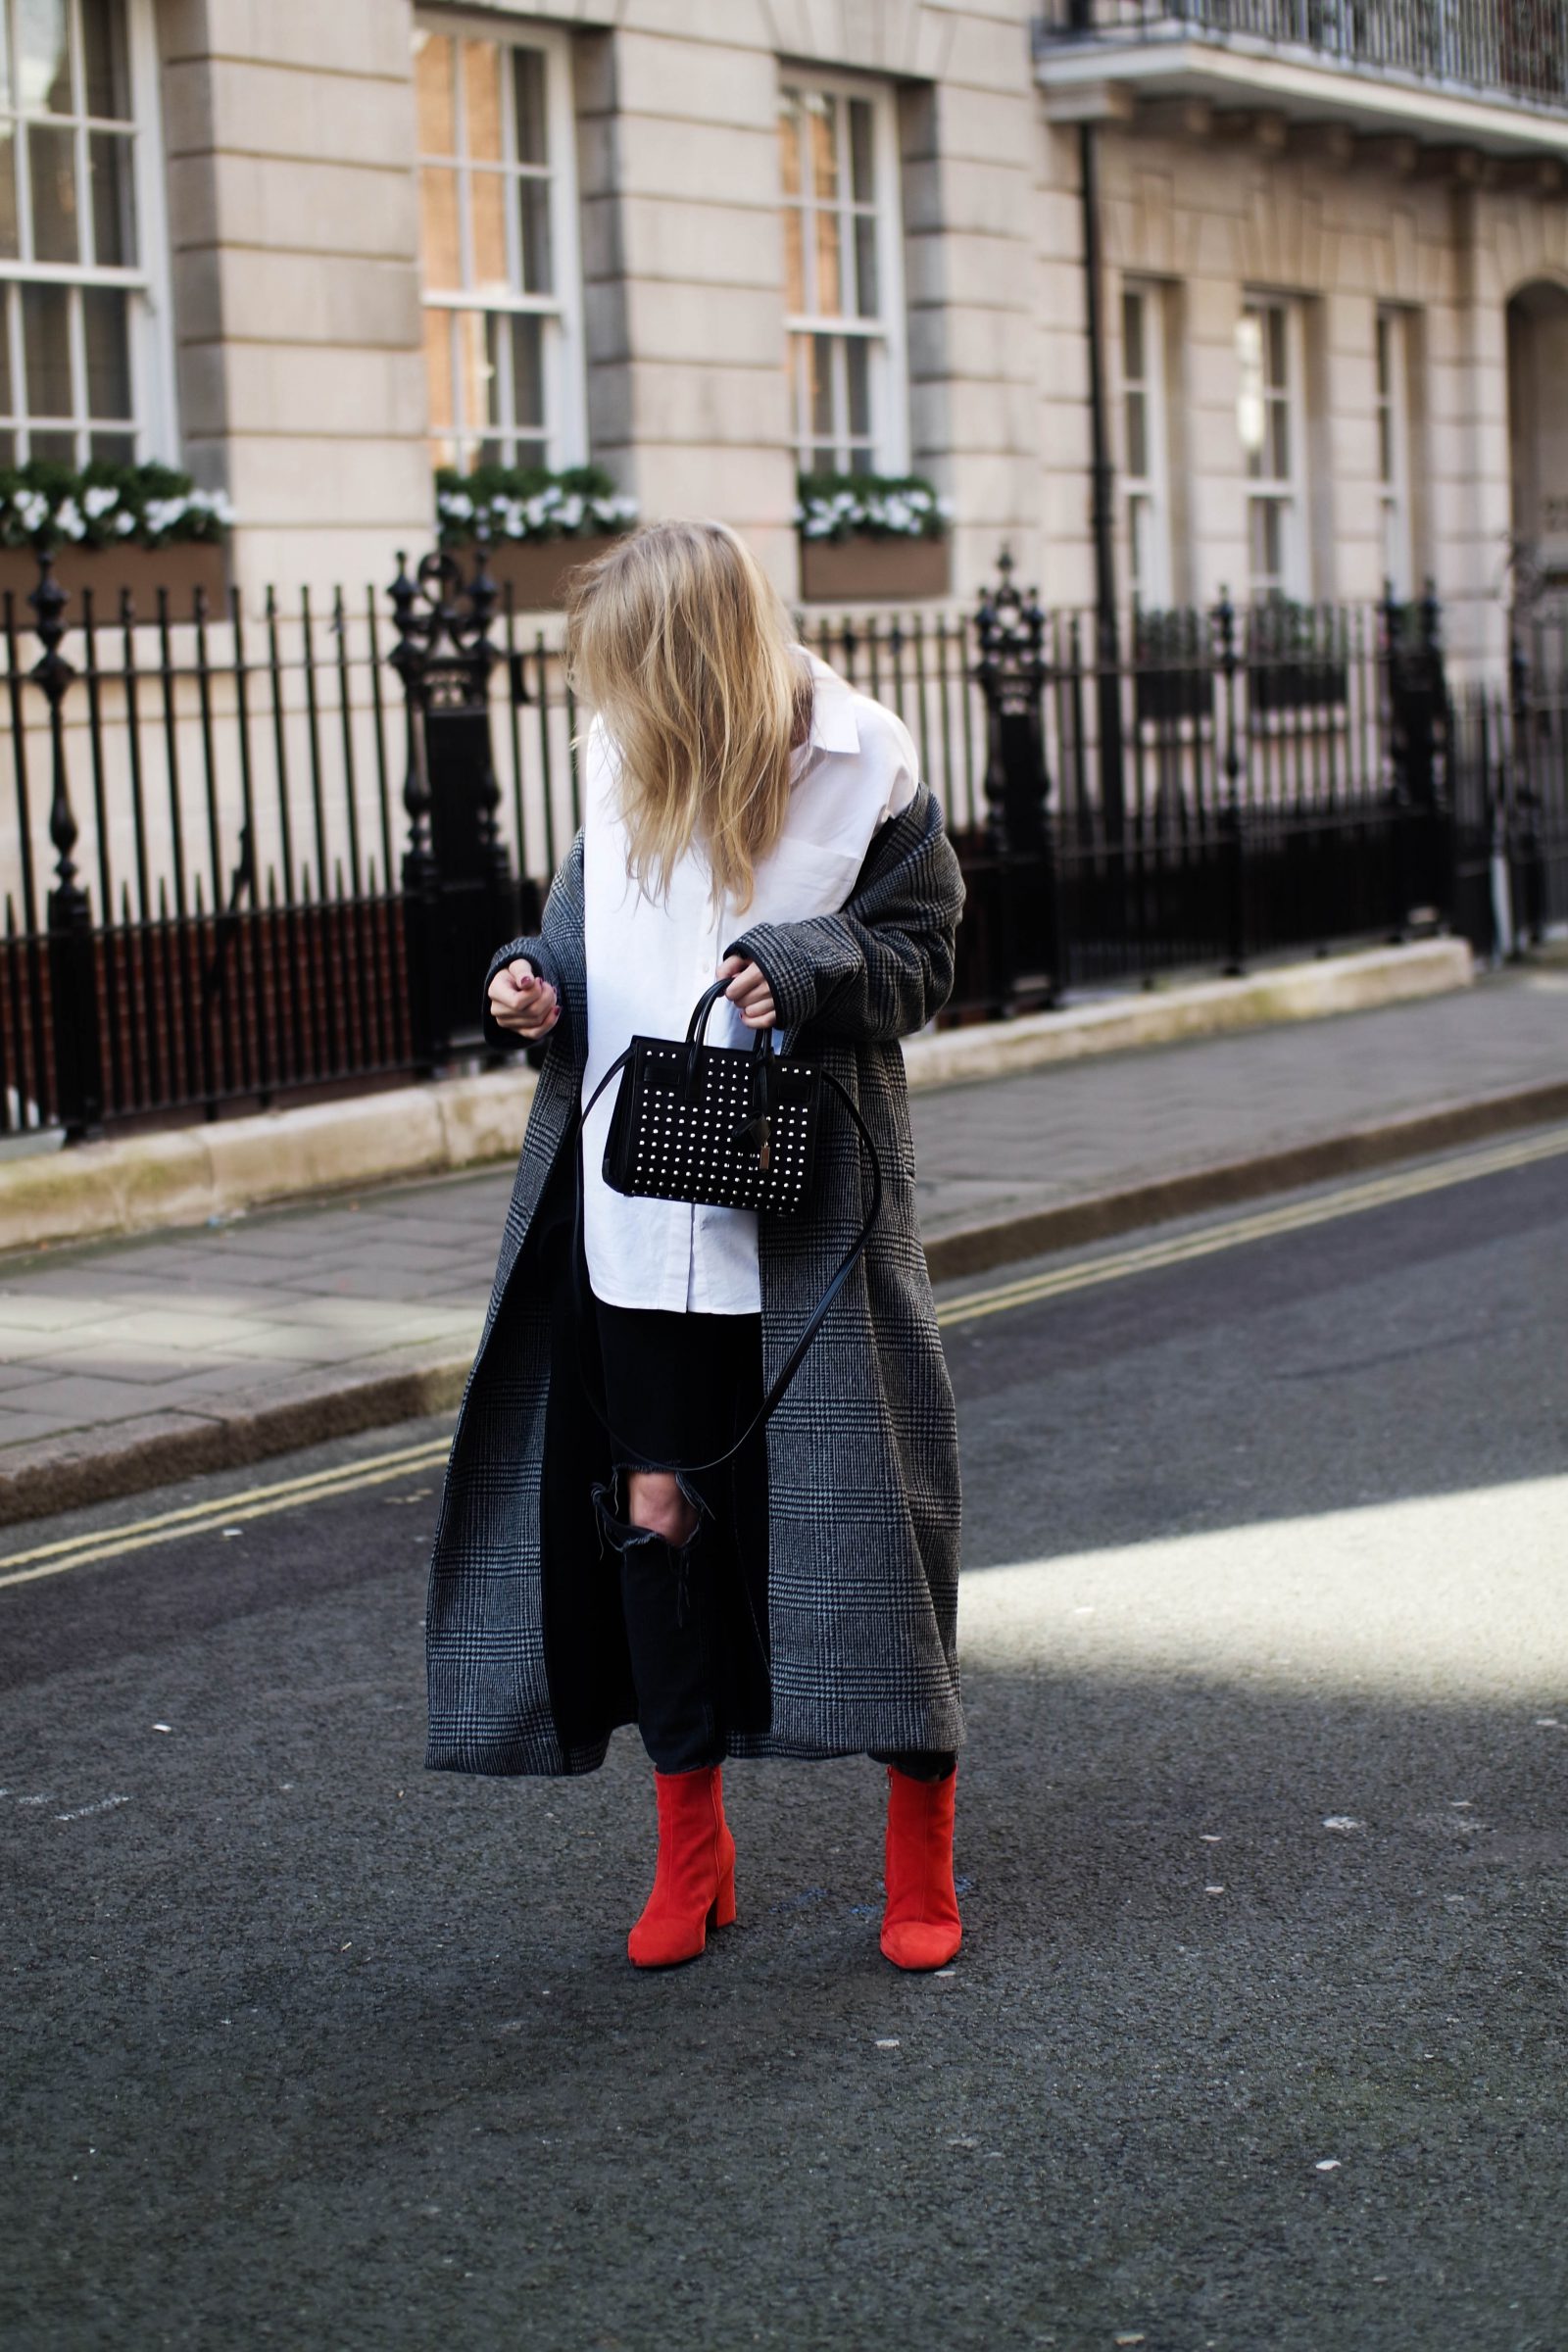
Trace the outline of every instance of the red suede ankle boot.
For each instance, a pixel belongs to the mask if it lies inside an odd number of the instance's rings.
[[[887,1898],[880,1939],[881,1952],[898,1967],[913,1972],[942,1967],[956,1954],[962,1937],[953,1875],[953,1847],[956,1771],[940,1781],[918,1780],[889,1765],[885,1874]]]
[[[735,1920],[734,1867],[735,1845],[723,1814],[720,1768],[712,1767],[675,1774],[655,1773],[659,1821],[659,1842],[655,1882],[647,1905],[628,1937],[628,1957],[638,1967],[665,1967],[688,1961],[705,1951],[707,1926],[727,1926]]]

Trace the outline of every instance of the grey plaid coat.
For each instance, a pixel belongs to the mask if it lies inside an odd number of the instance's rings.
[[[963,1737],[956,1648],[960,1490],[955,1411],[913,1203],[914,1165],[900,1038],[919,1028],[949,997],[963,883],[929,786],[876,834],[843,910],[792,924],[757,924],[729,944],[765,973],[793,1053],[818,1059],[857,1099],[884,1167],[884,1207],[871,1241],[767,1428],[770,1725],[729,1735],[731,1753],[793,1757],[958,1747]],[[526,956],[556,988],[564,1010],[545,1052],[503,1235],[488,1311],[453,1439],[430,1569],[426,1625],[429,1768],[495,1774],[564,1774],[597,1768],[625,1704],[564,1727],[549,1641],[551,1579],[571,1577],[572,1561],[542,1558],[541,1467],[551,1385],[551,1341],[526,1244],[558,1153],[576,1149],[585,1050],[582,847],[579,836],[551,888],[539,935],[508,944],[489,967]],[[811,1205],[804,1214],[759,1220],[764,1375],[772,1380],[863,1217],[868,1174],[857,1140],[844,1119],[825,1127]]]

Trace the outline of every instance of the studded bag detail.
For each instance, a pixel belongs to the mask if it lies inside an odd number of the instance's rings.
[[[604,1181],[620,1194],[786,1214],[796,1213],[808,1203],[826,1090],[838,1098],[869,1157],[873,1194],[867,1215],[757,1414],[733,1446],[708,1463],[668,1465],[689,1470],[715,1468],[739,1451],[775,1409],[845,1282],[867,1245],[881,1207],[883,1181],[878,1155],[856,1102],[836,1078],[811,1062],[775,1054],[770,1030],[758,1032],[749,1048],[712,1047],[704,1043],[707,1019],[730,984],[722,977],[704,992],[693,1010],[684,1041],[636,1036],[606,1071],[583,1109],[583,1122],[613,1080],[625,1072],[612,1112],[603,1159]],[[576,1191],[576,1256],[582,1264],[583,1190],[579,1173]],[[584,1377],[593,1410],[605,1419]]]

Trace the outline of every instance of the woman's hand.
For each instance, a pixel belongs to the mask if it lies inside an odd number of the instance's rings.
[[[725,993],[728,1000],[735,1004],[745,1024],[755,1029],[772,1027],[775,1022],[775,1008],[769,983],[757,965],[733,954],[720,964],[717,977],[733,976]]]
[[[561,1012],[554,987],[542,980],[525,961],[518,959],[502,968],[491,981],[488,994],[489,1011],[497,1026],[532,1042],[544,1036],[554,1026]]]

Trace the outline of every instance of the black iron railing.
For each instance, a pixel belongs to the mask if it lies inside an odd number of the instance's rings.
[[[1127,43],[1187,36],[1205,40],[1253,42],[1311,55],[1364,72],[1386,72],[1550,107],[1568,106],[1568,0],[1054,0],[1036,22],[1036,55],[1047,57],[1069,40]]]
[[[0,778],[0,1134],[54,1127],[71,1136],[386,1084],[478,1053],[477,982],[494,944],[530,921],[580,818],[572,710],[555,622],[519,616],[471,559],[429,559],[379,594],[207,612],[74,612],[46,571],[29,600],[0,607],[0,703],[11,723]],[[1237,971],[1262,956],[1451,924],[1491,954],[1568,923],[1568,628],[1550,607],[1516,615],[1512,665],[1450,685],[1437,605],[1236,608],[1121,614],[1107,664],[1094,613],[1044,610],[1004,566],[978,610],[802,618],[802,634],[846,677],[902,713],[957,847],[969,888],[951,1020],[989,1018],[1181,967]]]

